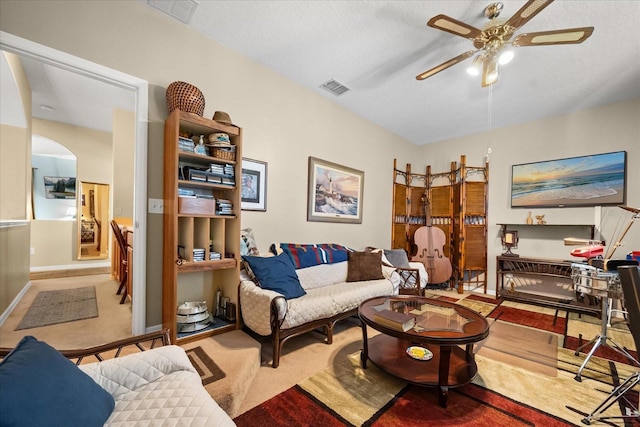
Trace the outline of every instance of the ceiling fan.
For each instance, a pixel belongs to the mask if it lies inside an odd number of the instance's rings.
[[[435,16],[428,21],[428,26],[459,36],[472,40],[476,50],[470,50],[416,76],[416,80],[423,80],[436,74],[478,53],[468,70],[469,74],[476,75],[480,74],[480,67],[482,67],[482,88],[497,82],[499,65],[503,65],[509,62],[513,56],[513,52],[508,47],[553,45],[562,44],[580,44],[592,35],[594,27],[585,27],[520,34],[510,41],[516,30],[524,25],[554,0],[530,0],[508,20],[497,19],[504,4],[499,2],[491,4],[485,8],[484,14],[490,21],[482,30],[442,14]]]

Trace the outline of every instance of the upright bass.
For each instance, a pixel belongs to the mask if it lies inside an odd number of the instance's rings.
[[[425,196],[423,200],[425,204],[426,225],[417,229],[413,238],[413,242],[416,248],[415,254],[411,260],[422,262],[425,266],[428,276],[427,284],[439,284],[447,282],[450,278],[452,274],[452,267],[449,259],[443,254],[443,248],[446,241],[446,237],[443,231],[439,228],[432,225],[430,206],[428,198]]]

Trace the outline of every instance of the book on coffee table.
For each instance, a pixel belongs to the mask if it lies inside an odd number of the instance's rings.
[[[377,323],[399,331],[405,332],[412,328],[415,324],[416,320],[415,316],[403,313],[396,312],[391,310],[381,310],[375,314],[374,321]]]

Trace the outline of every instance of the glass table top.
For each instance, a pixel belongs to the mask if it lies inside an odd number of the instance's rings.
[[[412,328],[415,332],[444,330],[448,331],[463,332],[464,326],[472,320],[462,315],[453,307],[447,307],[430,303],[424,300],[396,300],[389,298],[381,304],[371,306],[376,315],[383,316],[389,312],[401,313],[407,315],[406,319],[410,322],[409,317],[415,318],[415,323]]]

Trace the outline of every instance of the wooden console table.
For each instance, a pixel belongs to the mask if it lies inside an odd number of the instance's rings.
[[[562,260],[529,258],[499,255],[496,260],[497,264],[496,273],[496,283],[499,297],[504,299],[522,302],[579,313],[600,316],[601,306],[590,298],[579,299],[574,289],[571,274],[571,267],[572,261]],[[514,283],[513,287],[509,284],[505,287],[505,278],[509,273]],[[547,286],[538,285],[539,289],[536,289],[536,284],[531,282],[541,282]],[[526,286],[518,286],[524,283]]]

